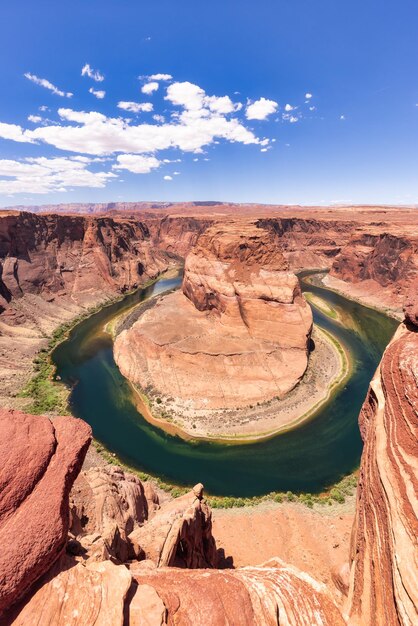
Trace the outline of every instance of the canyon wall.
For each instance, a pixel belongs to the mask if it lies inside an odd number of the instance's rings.
[[[397,626],[411,626],[418,622],[418,458],[417,454],[418,414],[418,292],[414,290],[410,297],[406,311],[406,321],[401,325],[385,352],[380,365],[373,379],[359,418],[361,434],[364,441],[351,550],[351,571],[348,607],[349,623],[358,626],[370,624]]]

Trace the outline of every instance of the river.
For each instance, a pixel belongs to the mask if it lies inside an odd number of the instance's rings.
[[[150,286],[127,296],[123,300],[102,309],[73,328],[67,340],[58,346],[52,356],[62,382],[72,387],[69,401],[72,414],[83,419],[92,426],[95,438],[129,464],[172,483],[186,485],[202,482],[209,494],[249,497],[276,491],[310,492],[315,493],[322,491],[358,467],[362,446],[357,421],[359,412],[369,384],[385,347],[396,329],[397,322],[381,313],[356,303],[317,284],[308,283],[307,279],[312,273],[307,272],[300,275],[302,289],[318,296],[339,315],[335,320],[313,305],[314,322],[329,331],[345,346],[351,357],[353,365],[351,375],[347,382],[311,420],[292,431],[259,443],[235,445],[198,441],[192,442],[168,434],[148,423],[136,409],[131,389],[113,361],[113,339],[103,327],[118,314],[133,308],[148,298],[179,286],[181,278],[162,279]]]

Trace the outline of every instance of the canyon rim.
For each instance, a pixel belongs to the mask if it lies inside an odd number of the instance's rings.
[[[418,211],[417,168],[418,95],[416,77],[418,7],[416,2],[272,0],[231,2],[74,0],[70,4],[17,0],[0,6],[0,417],[0,626],[416,626],[418,622]]]

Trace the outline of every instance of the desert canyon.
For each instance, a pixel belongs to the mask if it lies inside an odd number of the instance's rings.
[[[418,218],[415,209],[377,206],[312,207],[191,203],[117,203],[107,204],[16,207],[0,212],[0,414],[2,471],[0,477],[0,623],[50,625],[179,625],[410,626],[418,622],[418,479],[417,430],[418,391]],[[359,426],[363,444],[356,496],[324,509],[278,499],[238,509],[212,510],[199,477],[180,495],[166,492],[154,478],[145,478],[90,443],[94,434],[87,422],[45,405],[36,405],[30,385],[35,376],[38,391],[46,379],[39,377],[45,364],[50,368],[51,336],[56,344],[68,339],[71,326],[101,307],[179,267],[183,273],[181,288],[153,297],[117,318],[112,328],[115,360],[123,376],[144,396],[154,417],[159,405],[185,418],[184,431],[201,420],[203,435],[224,433],[216,426],[225,410],[236,433],[256,405],[268,405],[270,423],[278,421],[282,403],[308,387],[310,373],[322,360],[336,364],[324,373],[324,389],[334,384],[345,357],[328,335],[311,323],[316,300],[303,296],[298,272],[320,270],[323,287],[386,313],[400,323],[384,353],[359,414]],[[47,382],[63,400],[69,393],[47,368]],[[309,410],[297,396],[300,413]]]

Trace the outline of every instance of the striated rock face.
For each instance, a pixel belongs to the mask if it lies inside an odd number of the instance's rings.
[[[69,417],[58,417],[51,421],[45,417],[28,415],[15,411],[0,410],[0,456],[2,463],[0,478],[0,599],[0,614],[26,592],[51,566],[59,557],[66,545],[69,520],[68,496],[74,480],[80,470],[91,439],[91,428],[80,420]]]
[[[308,358],[308,343],[312,326],[312,313],[301,293],[297,277],[289,271],[275,235],[254,225],[234,222],[209,227],[199,239],[197,244],[186,260],[182,292],[177,292],[164,297],[152,308],[146,311],[130,329],[122,332],[115,342],[115,358],[123,374],[132,381],[159,394],[180,399],[188,409],[206,410],[238,407],[284,395],[295,386],[305,372]]]
[[[13,619],[7,622],[20,626],[30,623],[49,624],[56,626],[116,626],[128,623],[132,626],[180,625],[185,626],[223,626],[229,624],[236,626],[344,626],[345,622],[327,589],[307,575],[275,559],[259,567],[249,567],[236,570],[188,570],[173,568],[153,568],[140,563],[131,563],[128,570],[124,565],[115,565],[110,562],[81,564],[68,557],[63,557],[43,580],[29,601],[14,612]]]
[[[104,292],[108,295],[138,287],[145,277],[155,275],[168,264],[163,256],[158,254],[151,242],[151,237],[147,223],[122,218],[44,215],[40,216],[26,213],[1,216],[0,223],[0,304],[3,309],[9,308],[12,302],[26,294],[43,294],[45,298],[69,296],[82,303],[97,298],[97,292]]]
[[[237,626],[343,626],[345,622],[325,587],[294,568],[284,564],[278,559],[274,559],[259,567],[247,567],[235,570],[200,570],[188,571],[169,568],[154,570],[142,570],[133,566],[131,570],[138,587],[137,594],[145,585],[155,590],[166,610],[166,621],[151,623],[178,624],[185,626],[206,626],[209,622],[212,626],[231,624]]]
[[[418,488],[417,428],[418,423],[418,326],[413,327],[402,324],[399,328],[392,341],[387,348],[371,385],[359,419],[362,437],[365,443],[362,458],[351,550],[351,573],[348,605],[349,623],[358,626],[373,624],[377,626],[411,626],[418,623],[418,589],[417,582],[418,560]],[[412,306],[408,310],[409,322],[415,318]]]
[[[398,310],[401,310],[406,295],[418,273],[418,234],[415,229],[408,235],[385,232],[384,225],[379,230],[375,227],[366,232],[353,235],[341,252],[333,262],[329,278],[329,284],[357,297],[378,306],[386,305]],[[338,284],[342,280],[346,284]]]

